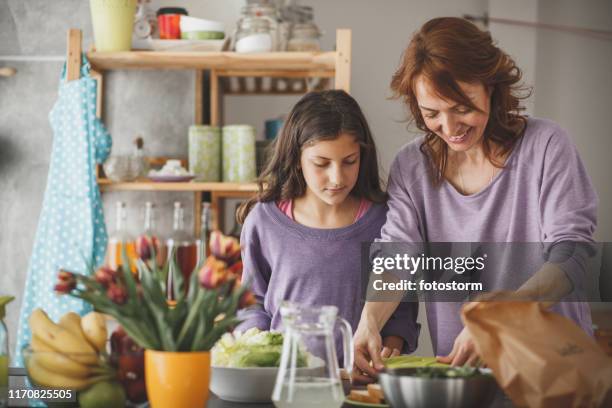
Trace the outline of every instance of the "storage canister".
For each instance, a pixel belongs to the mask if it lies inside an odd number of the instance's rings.
[[[223,127],[223,181],[230,182],[252,182],[256,177],[255,133],[255,129],[249,125],[229,125]]]
[[[202,125],[194,125],[189,128],[189,172],[195,174],[198,181],[213,182],[221,181],[221,132],[218,127]]]
[[[131,50],[133,26],[137,0],[90,0],[90,6],[96,51],[106,52],[115,51],[127,51]]]
[[[181,39],[180,20],[182,15],[189,15],[186,9],[179,7],[164,7],[157,10],[157,15],[159,34],[160,39]]]

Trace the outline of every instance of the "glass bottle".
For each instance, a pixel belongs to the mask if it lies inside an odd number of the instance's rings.
[[[168,257],[175,255],[177,266],[180,268],[181,276],[183,280],[183,286],[187,291],[189,279],[196,265],[198,257],[198,251],[196,243],[192,235],[185,229],[184,222],[184,210],[181,202],[174,202],[173,230],[171,236],[167,241]],[[168,300],[175,300],[174,297],[175,286],[177,277],[174,275],[179,271],[176,271],[170,266],[166,285]]]
[[[125,247],[126,253],[131,265],[131,269],[134,274],[136,271],[136,267],[135,262],[132,262],[136,257],[134,237],[129,234],[126,227],[127,223],[127,214],[126,203],[119,200],[116,204],[116,226],[115,230],[111,235],[108,241],[107,259],[106,263],[111,269],[116,270],[123,264],[122,253],[122,248]]]
[[[242,203],[237,203],[235,207],[234,216],[234,225],[232,229],[229,233],[228,235],[229,235],[238,239],[239,241],[241,235],[242,225],[237,221],[236,216],[240,207]]]
[[[200,233],[199,237],[197,241],[198,251],[198,259],[197,264],[200,265],[204,262],[210,253],[209,242],[210,238],[210,234],[212,230],[212,211],[211,206],[209,202],[204,202],[202,205],[201,220]]]
[[[8,330],[4,322],[5,312],[5,306],[15,298],[11,296],[0,296],[0,407],[8,407],[8,380],[9,352]]]
[[[132,154],[129,159],[130,169],[130,180],[136,179],[140,177],[146,176],[148,172],[148,164],[145,155],[144,146],[144,142],[143,137],[139,136],[134,140],[134,150]]]
[[[151,242],[156,241],[156,245],[155,249],[156,253],[156,260],[158,265],[162,265],[166,259],[167,256],[165,243],[160,234],[157,225],[156,207],[154,203],[149,201],[145,202],[143,235],[149,238]]]

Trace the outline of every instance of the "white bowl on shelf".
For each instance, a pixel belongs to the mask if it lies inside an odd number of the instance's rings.
[[[149,40],[150,48],[156,51],[160,51],[191,52],[218,52],[224,50],[224,45],[228,39],[215,40],[185,40],[181,39],[175,40],[151,39]]]
[[[225,32],[225,27],[223,23],[215,21],[198,18],[187,16],[181,16],[180,21],[180,26],[181,32],[186,31],[200,31],[221,32]]]

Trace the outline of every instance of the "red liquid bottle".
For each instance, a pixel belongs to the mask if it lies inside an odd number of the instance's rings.
[[[174,256],[176,260],[176,264],[181,271],[175,270],[171,265],[168,272],[167,283],[166,287],[168,300],[176,300],[175,288],[177,284],[177,278],[176,274],[180,272],[183,282],[183,289],[188,290],[189,280],[198,260],[198,248],[193,237],[184,227],[184,211],[181,202],[174,202],[173,231],[167,242],[168,257]]]

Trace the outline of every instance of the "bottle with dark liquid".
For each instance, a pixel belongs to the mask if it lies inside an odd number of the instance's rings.
[[[183,280],[183,287],[187,290],[189,279],[196,265],[198,258],[198,249],[195,241],[192,235],[185,229],[184,222],[184,210],[180,202],[174,202],[173,232],[167,241],[167,245],[168,257],[175,255],[177,266],[179,267]],[[169,300],[174,300],[174,287],[176,279],[174,274],[179,272],[175,271],[171,266],[168,273],[167,286],[167,295]]]
[[[124,247],[129,261],[131,264],[132,273],[136,271],[136,266],[134,261],[136,258],[135,245],[134,238],[128,233],[126,225],[127,223],[127,214],[126,203],[120,201],[116,203],[116,228],[109,238],[106,257],[106,265],[115,271],[123,264],[122,251]]]

